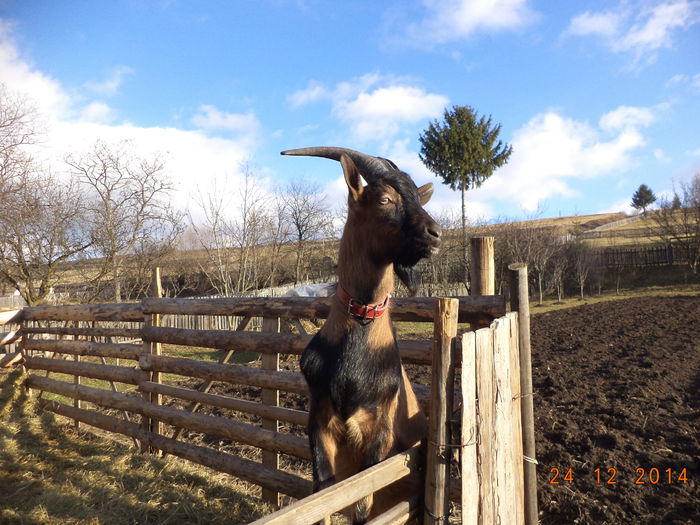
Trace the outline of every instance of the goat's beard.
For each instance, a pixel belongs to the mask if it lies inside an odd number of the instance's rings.
[[[399,264],[394,264],[394,270],[400,280],[407,288],[409,292],[409,296],[413,297],[417,294],[419,283],[418,274],[412,266],[406,266]]]

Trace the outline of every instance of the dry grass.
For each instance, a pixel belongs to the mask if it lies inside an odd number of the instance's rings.
[[[200,469],[173,458],[162,459],[136,453],[124,445],[83,432],[79,432],[58,422],[52,414],[38,410],[21,385],[23,378],[19,370],[0,373],[0,522],[23,524],[124,524],[133,523],[182,524],[247,523],[271,511],[270,507],[250,496],[250,486],[233,478],[204,469]]]

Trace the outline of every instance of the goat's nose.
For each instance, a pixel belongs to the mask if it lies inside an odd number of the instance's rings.
[[[430,225],[426,228],[428,234],[438,239],[440,238],[442,233],[441,228],[436,224],[432,224],[434,225]]]

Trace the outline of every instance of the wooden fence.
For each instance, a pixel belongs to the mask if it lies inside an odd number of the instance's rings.
[[[518,313],[506,314],[503,296],[476,296],[453,299],[413,298],[392,300],[393,321],[434,323],[432,340],[401,340],[399,345],[404,363],[432,367],[432,386],[414,385],[418,398],[431,415],[426,464],[419,449],[409,450],[310,497],[311,483],[303,471],[310,455],[305,434],[307,385],[294,365],[310,338],[299,319],[325,319],[334,298],[145,299],[138,303],[32,307],[0,320],[19,322],[25,367],[29,370],[26,386],[38,393],[40,406],[75,422],[128,436],[143,450],[163,451],[262,486],[262,497],[278,505],[282,493],[299,501],[255,523],[313,523],[406,476],[426,476],[425,508],[420,508],[421,495],[415,493],[372,523],[403,523],[424,515],[424,523],[445,523],[449,509],[448,499],[461,508],[462,523],[534,523],[525,521],[520,377]],[[235,330],[184,329],[161,326],[163,316],[243,316]],[[451,449],[460,451],[462,478],[449,481]],[[263,357],[252,364],[232,364],[238,352],[259,352]],[[263,317],[263,332],[249,332],[250,318]],[[470,323],[479,329],[457,337],[457,323]],[[210,391],[216,384],[237,385],[232,391]],[[281,318],[296,328],[293,332],[280,333]],[[460,386],[455,394],[454,381],[456,367],[461,367]],[[196,445],[182,433],[201,435]],[[198,357],[217,350],[210,361]],[[457,424],[454,413],[462,414]]]
[[[668,245],[657,245],[645,247],[641,246],[636,246],[632,248],[608,248],[602,249],[597,252],[601,258],[604,266],[613,268],[628,267],[668,266],[676,264],[688,264],[688,252],[684,247],[676,244],[670,244]]]

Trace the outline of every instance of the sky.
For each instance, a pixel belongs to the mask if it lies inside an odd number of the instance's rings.
[[[700,0],[539,1],[531,0],[236,0],[110,0],[60,1],[0,0],[0,82],[34,101],[42,116],[46,132],[39,156],[59,174],[64,156],[84,153],[96,141],[130,140],[134,151],[143,156],[161,154],[176,189],[171,200],[178,208],[194,210],[202,195],[225,194],[234,209],[246,165],[266,193],[298,178],[317,184],[331,206],[340,207],[347,195],[340,164],[326,159],[281,157],[279,151],[299,147],[327,145],[348,147],[391,159],[420,185],[434,181],[437,190],[427,208],[434,214],[459,213],[461,198],[424,167],[419,158],[421,132],[447,108],[466,104],[502,125],[500,137],[514,148],[509,162],[467,197],[470,220],[487,221],[622,211],[631,213],[630,198],[640,184],[647,184],[658,196],[671,196],[673,189],[700,171]]]

